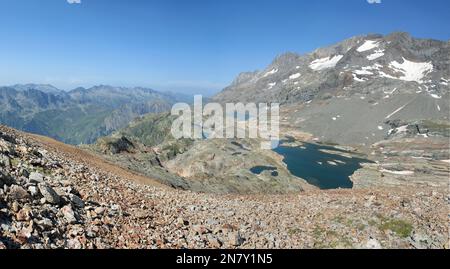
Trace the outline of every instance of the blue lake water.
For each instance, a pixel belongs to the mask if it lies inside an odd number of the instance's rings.
[[[277,175],[278,177],[278,172],[276,167],[266,166],[256,166],[250,169],[250,171],[254,174],[258,174],[258,175],[265,171],[271,171],[271,175],[276,177]]]
[[[300,147],[290,147],[281,145],[273,151],[283,156],[288,169],[293,175],[304,179],[309,183],[322,189],[352,188],[353,184],[350,177],[355,171],[362,167],[360,164],[372,162],[368,160],[353,155],[348,157],[338,154],[343,153],[352,154],[352,153],[330,146],[306,143]],[[335,151],[332,153],[324,152],[320,150],[328,150]]]

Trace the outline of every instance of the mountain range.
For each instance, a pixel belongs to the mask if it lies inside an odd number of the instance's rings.
[[[66,92],[49,85],[26,84],[6,87],[0,87],[0,123],[22,130],[51,137],[69,144],[85,144],[95,142],[98,137],[107,135],[118,129],[124,127],[135,118],[148,113],[157,113],[169,110],[172,104],[181,101],[188,101],[187,95],[158,92],[151,89],[137,87],[133,88],[115,87],[103,85],[87,88],[79,88]]]
[[[261,71],[248,72],[240,74],[231,85],[215,96],[213,100],[221,102],[280,102],[284,110],[283,124],[313,134],[317,140],[348,144],[369,144],[385,138],[391,129],[387,121],[396,119],[408,122],[427,119],[448,122],[450,113],[449,109],[450,91],[450,42],[427,39],[416,39],[405,33],[395,33],[385,36],[376,34],[354,37],[329,47],[319,49],[304,55],[286,53],[276,58],[268,67]]]
[[[0,248],[253,248],[449,248],[448,219],[448,195],[450,164],[450,42],[416,38],[405,33],[395,33],[385,36],[375,34],[354,37],[334,45],[303,55],[288,53],[278,56],[265,70],[241,73],[231,85],[211,99],[216,102],[280,102],[280,147],[274,150],[261,149],[261,139],[174,139],[169,131],[175,118],[168,111],[174,102],[191,102],[188,96],[158,92],[150,89],[103,86],[62,91],[50,85],[18,85],[0,88],[0,123],[45,136],[30,134],[0,125]]]
[[[348,160],[354,160],[362,156],[375,164],[367,169],[360,169],[351,180],[358,186],[380,182],[404,182],[402,178],[395,178],[379,171],[406,171],[410,172],[417,169],[428,173],[417,173],[409,177],[410,182],[424,182],[442,184],[449,176],[439,170],[443,163],[418,163],[422,158],[437,161],[448,159],[448,152],[450,132],[450,85],[450,42],[414,38],[405,33],[394,33],[386,36],[372,35],[354,37],[332,46],[303,55],[288,53],[279,56],[263,71],[246,72],[239,75],[232,84],[211,99],[217,102],[277,102],[281,104],[280,138],[296,147],[305,141],[336,146],[359,153]],[[108,137],[100,139],[91,149],[119,165],[157,179],[161,182],[174,187],[203,192],[228,193],[276,193],[295,192],[310,187],[304,181],[292,175],[280,156],[270,151],[260,151],[258,142],[250,139],[177,141],[170,137],[170,126],[173,119],[168,113],[141,117]],[[402,159],[405,152],[417,158]],[[319,159],[313,165],[323,165],[324,161]],[[403,166],[391,166],[399,161]],[[369,183],[364,178],[372,178]],[[387,153],[384,148],[391,149]]]

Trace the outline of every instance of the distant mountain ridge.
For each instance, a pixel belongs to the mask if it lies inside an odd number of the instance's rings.
[[[82,144],[94,142],[98,137],[107,135],[125,126],[135,118],[148,113],[157,113],[169,110],[173,103],[188,100],[187,96],[170,93],[159,92],[152,89],[137,87],[133,88],[117,87],[102,85],[89,88],[79,88],[69,91],[64,91],[50,85],[32,84],[20,85],[5,87],[0,87],[0,123],[22,130],[48,136],[72,144]]]

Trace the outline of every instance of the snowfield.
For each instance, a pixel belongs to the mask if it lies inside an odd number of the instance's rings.
[[[408,60],[403,57],[403,63],[401,63],[394,61],[390,63],[390,67],[395,71],[404,74],[400,77],[398,79],[406,81],[414,81],[419,83],[423,83],[423,78],[429,73],[433,71],[433,66],[431,62],[426,63],[414,62]]]
[[[299,78],[301,75],[300,73],[297,73],[292,75],[288,78],[291,80]]]
[[[435,99],[441,99],[442,97],[436,94],[430,94],[431,97]]]
[[[414,173],[414,171],[395,171],[384,169],[380,170],[380,172],[384,173],[388,173],[398,175],[413,175]]]
[[[358,70],[354,71],[355,74],[360,75],[372,75],[374,74],[370,71],[367,70],[369,69],[364,69],[363,67],[363,70]]]
[[[274,74],[278,72],[278,69],[272,69],[272,70],[266,73],[263,77],[267,77]]]
[[[364,44],[357,49],[358,52],[363,52],[371,50],[377,48],[379,46],[379,42],[378,41],[366,40]]]
[[[384,56],[384,50],[376,50],[374,53],[366,57],[367,59],[371,61],[374,60],[375,60],[383,56]]]
[[[330,58],[331,57],[322,58],[312,61],[309,67],[314,70],[319,71],[321,70],[335,67],[340,60],[345,56],[341,55],[337,55]]]
[[[273,83],[269,83],[268,85],[268,89],[271,89],[278,83],[274,82]]]
[[[357,74],[353,73],[353,79],[357,82],[363,82],[367,81],[367,79],[361,78],[359,78]]]

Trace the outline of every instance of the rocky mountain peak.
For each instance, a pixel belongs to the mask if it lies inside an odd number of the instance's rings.
[[[255,76],[260,71],[254,71],[252,72],[243,72],[238,75],[232,83],[231,85],[238,85],[247,82]]]

